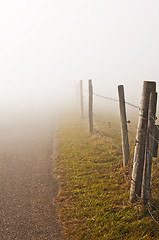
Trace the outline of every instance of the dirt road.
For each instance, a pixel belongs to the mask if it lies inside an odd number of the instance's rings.
[[[61,231],[61,227],[57,220],[56,211],[56,207],[54,203],[54,198],[56,197],[58,190],[56,180],[53,175],[53,158],[51,157],[53,153],[53,143],[54,119],[52,119],[47,116],[38,116],[33,120],[31,117],[27,119],[24,117],[18,120],[10,120],[10,123],[4,124],[4,122],[0,128],[0,218],[1,234],[0,239],[15,240],[13,239],[22,240],[45,240],[43,239],[52,240],[62,240]]]

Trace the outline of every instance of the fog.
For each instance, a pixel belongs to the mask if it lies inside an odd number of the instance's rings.
[[[88,79],[93,79],[94,91],[102,95],[117,98],[117,88],[118,84],[125,84],[126,100],[135,104],[139,104],[142,90],[142,82],[146,80],[154,80],[157,84],[157,91],[159,91],[159,73],[158,69],[159,57],[159,49],[158,45],[159,41],[159,0],[87,0],[33,0],[6,0],[0,2],[0,29],[1,33],[0,42],[0,110],[2,118],[12,113],[22,112],[29,109],[57,109],[64,104],[72,102],[74,97],[77,93],[76,88],[79,80],[83,80],[84,88],[88,89]]]
[[[76,152],[76,144],[71,143],[71,136],[74,137],[74,126],[85,126],[89,134],[88,107],[88,80],[92,79],[94,93],[111,98],[118,99],[118,84],[124,84],[126,101],[135,105],[139,106],[141,97],[143,80],[156,81],[159,93],[159,0],[0,0],[0,187],[0,193],[1,239],[62,239],[63,225],[58,221],[59,217],[56,211],[58,199],[63,198],[63,193],[57,198],[60,185],[63,184],[62,178],[69,179],[69,175],[65,173],[64,168],[71,172],[70,164],[74,165],[72,171],[79,174],[73,179],[77,181],[80,175],[90,173],[96,163],[101,166],[110,166],[112,173],[121,175],[120,166],[121,154],[119,150],[115,153],[115,146],[119,149],[121,145],[119,135],[121,131],[120,124],[119,105],[118,101],[111,101],[93,96],[93,125],[95,132],[101,133],[107,139],[87,138],[93,145],[88,144],[84,141],[85,146],[80,144]],[[127,118],[129,122],[128,127],[130,139],[130,153],[132,154],[134,146],[136,128],[138,117],[138,108],[127,106]],[[73,116],[76,124],[70,128],[70,133],[64,129],[67,125],[63,125],[61,134],[56,131],[62,118],[66,112]],[[80,98],[79,83],[83,79],[84,97],[84,125],[76,121],[76,115],[80,114]],[[96,153],[101,151],[104,143],[107,150],[100,156],[96,156],[99,163],[88,158],[89,152],[94,145],[96,140],[98,147]],[[76,169],[72,158],[79,160],[80,165],[88,159],[93,161],[92,166],[84,163],[84,167]],[[88,147],[88,154],[83,151],[83,160],[77,157],[77,152]],[[129,168],[125,168],[123,172],[125,179],[129,179]],[[61,137],[67,138],[66,134],[70,135],[65,144]],[[105,152],[112,155],[109,159],[104,157]],[[115,163],[112,158],[117,159],[115,154],[119,154],[119,160]],[[149,147],[147,155],[152,155]],[[100,173],[107,178],[108,174]],[[108,159],[108,165],[103,162]],[[127,201],[122,205],[127,207]],[[66,117],[66,124],[70,119]],[[82,134],[78,140],[82,141]],[[150,205],[151,211],[155,208]],[[75,133],[79,133],[79,127]],[[115,225],[114,235],[117,229]],[[83,173],[78,172],[81,168]],[[64,186],[64,191],[68,186]],[[70,155],[72,159],[68,159]]]

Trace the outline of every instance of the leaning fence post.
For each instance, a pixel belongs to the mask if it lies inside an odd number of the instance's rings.
[[[80,103],[81,109],[81,113],[82,119],[84,117],[84,113],[83,104],[83,87],[82,80],[80,80]]]
[[[92,135],[93,131],[93,91],[92,80],[89,80],[89,131]]]
[[[125,100],[124,91],[124,87],[123,85],[119,85],[118,87],[119,101],[120,114],[121,120],[121,128],[122,142],[123,158],[123,165],[124,167],[128,164],[130,156],[129,149],[128,131],[127,126],[127,119],[126,115]]]
[[[144,165],[143,178],[142,187],[142,191],[141,195],[144,206],[145,205],[148,203],[150,191],[150,190],[151,170],[153,154],[154,140],[155,119],[156,115],[157,94],[157,93],[155,92],[154,92],[150,94],[150,100],[148,118],[148,131],[147,129],[148,135],[148,139],[146,149],[145,160]]]
[[[149,101],[150,93],[156,91],[156,83],[154,82],[144,81],[143,86],[142,98],[140,108],[138,124],[136,139],[136,143],[135,147],[134,156],[133,166],[131,183],[130,194],[130,200],[132,203],[136,201],[136,195],[141,196],[141,187],[143,174],[143,170],[145,153],[145,147],[147,139],[147,131],[148,115]]]

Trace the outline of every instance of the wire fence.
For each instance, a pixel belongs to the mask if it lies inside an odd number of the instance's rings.
[[[153,154],[147,147],[146,152],[146,154],[150,154],[152,158],[152,172],[151,176],[152,180],[151,185],[151,196],[147,205],[147,209],[152,219],[159,225],[159,192],[158,192],[153,189],[158,189],[157,186],[159,186],[159,159],[155,158],[154,160],[153,155]],[[112,133],[112,131],[120,132],[120,124],[118,127],[114,124],[113,120],[108,119],[110,120],[104,119],[102,122],[102,117],[98,114],[94,114],[93,112],[94,121],[93,126],[94,124],[94,131],[101,136],[109,143],[117,149],[121,151],[122,151],[122,146],[115,142],[115,141],[111,136],[111,134],[109,133],[110,129]],[[132,121],[128,120],[130,121],[127,121],[128,125],[128,131],[130,147],[130,155],[131,163],[132,165],[134,153],[134,149],[137,142],[135,129],[137,125],[137,122],[133,122],[134,126],[132,128]],[[108,101],[119,103],[119,100],[111,97],[100,95],[100,94],[93,91],[93,96],[94,96],[103,100],[110,100]],[[125,101],[126,105],[138,110],[137,114],[136,112],[136,117],[141,115],[140,114],[140,107],[132,103]],[[154,137],[151,133],[148,133],[148,137],[153,139],[156,143],[158,143],[158,139]],[[157,118],[150,115],[150,116],[154,121],[155,124],[157,119]],[[85,103],[86,108],[88,109],[88,105],[86,101],[84,101]],[[85,89],[84,90],[85,93],[90,94],[88,93],[90,92]],[[156,124],[157,129],[159,130],[159,126]],[[144,120],[148,121],[148,118]],[[101,128],[102,125],[102,130]],[[106,128],[107,125],[107,130]]]
[[[109,142],[115,147],[118,149],[122,150],[122,147],[118,145],[109,138],[108,137],[100,128],[101,125],[105,125],[104,124],[106,121],[110,129],[113,129],[114,131],[118,131],[119,134],[120,130],[120,125],[118,125],[118,128],[114,123],[114,122],[109,119],[109,121],[106,120],[106,119],[102,122],[101,118],[102,117],[97,114],[93,113],[94,119],[95,120],[94,125],[94,130],[105,138]],[[119,100],[114,98],[103,96],[94,92],[93,91],[93,95],[101,99],[105,100],[109,100],[114,102],[119,103]],[[139,107],[131,103],[127,102],[124,102],[128,105],[135,108],[136,109],[140,109]],[[135,133],[131,132],[128,128],[128,133],[132,136],[136,138],[136,137]],[[89,94],[89,91],[85,89],[84,88],[84,92],[88,94]],[[86,100],[85,102],[84,100],[86,108],[88,108],[88,104],[86,104]],[[97,122],[99,122],[100,126],[97,126]],[[132,121],[128,121],[128,124],[132,123],[130,122]],[[136,142],[135,140],[134,143],[133,148]]]

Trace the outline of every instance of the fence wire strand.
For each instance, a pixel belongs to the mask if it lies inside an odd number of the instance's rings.
[[[116,102],[119,102],[119,100],[114,98],[103,96],[97,93],[93,92],[93,95],[97,96],[97,97],[109,100]],[[135,108],[139,109],[140,111],[140,107],[131,103],[127,102],[124,103]]]
[[[122,150],[122,148],[117,145],[112,141],[109,139],[108,138],[102,131],[97,128],[94,129],[101,135],[106,138],[108,142],[109,142],[114,146],[120,150]]]
[[[159,223],[153,215],[154,215],[151,211],[152,207],[156,209],[157,213],[159,210],[159,209],[151,203],[150,199],[147,206],[147,209],[150,215],[154,222],[155,221],[159,226]],[[96,127],[94,128],[96,131],[96,132],[100,134],[102,136],[110,143],[117,148],[117,149],[122,150],[122,147],[120,147],[107,137],[101,130]],[[119,102],[119,100],[117,99],[105,96],[103,96],[95,92],[93,92],[93,95],[100,98],[116,102]],[[132,142],[132,147],[131,152],[133,152],[133,150],[136,144],[136,134],[131,131],[128,128],[128,133],[135,139],[134,141],[134,145]],[[151,151],[148,149],[147,148],[146,152],[151,155],[152,159],[152,163],[156,164],[157,167],[159,163],[155,160],[153,159],[153,155]],[[139,110],[140,110],[140,107],[131,103],[127,102],[124,103],[126,104]],[[159,140],[157,139],[151,134],[147,132],[148,136],[152,138],[154,141],[158,143]],[[148,115],[150,116],[146,119],[144,118],[147,122],[149,117],[152,118],[155,123],[157,119],[158,118],[151,115]],[[110,130],[111,127],[115,129],[116,128],[112,126],[114,125],[109,121],[105,123],[107,123]],[[154,179],[154,176],[157,180],[158,178],[159,177],[155,175],[157,174],[155,174],[157,170],[155,172],[154,169],[152,174]],[[155,190],[154,193],[158,196],[159,196],[158,193],[157,194]],[[84,89],[85,92],[89,93],[90,92]],[[157,124],[156,126],[159,131],[159,127]],[[138,115],[140,116],[140,112]]]
[[[155,222],[159,225],[159,223],[154,217],[150,210],[151,205],[149,203],[147,207],[147,208],[150,215]]]

